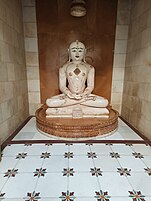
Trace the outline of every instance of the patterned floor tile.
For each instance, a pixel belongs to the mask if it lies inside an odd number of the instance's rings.
[[[9,199],[4,199],[4,201],[25,201],[25,199],[22,199],[13,198]]]
[[[41,197],[42,198],[38,201],[51,201],[49,200],[54,201],[59,201],[58,198],[54,198],[50,197],[45,198]],[[24,201],[25,201],[25,200],[24,199]]]
[[[146,196],[151,196],[151,187],[150,189],[151,183],[151,176],[150,176],[144,172],[136,172],[138,173],[133,173],[130,178],[129,176],[128,179],[132,186],[135,191],[141,191],[143,195],[144,194]]]
[[[112,197],[107,193],[109,192],[105,191],[99,190],[101,191],[96,191],[95,194],[96,194],[95,197],[97,200],[103,200],[110,201],[108,200]]]
[[[119,176],[131,176],[131,169],[123,168],[117,168],[117,172],[121,175]]]
[[[73,152],[65,152],[64,154],[64,158],[69,158],[67,159],[71,158],[70,159],[74,157],[74,156]]]
[[[77,173],[78,170],[79,171],[84,171],[88,172],[90,169],[90,168],[94,166],[93,161],[93,159],[89,158],[86,156],[74,156],[74,157],[73,159],[69,159],[69,167],[73,167]]]
[[[91,146],[91,151],[96,153],[97,155],[101,155],[99,154],[104,155],[110,155],[108,154],[112,151],[110,147],[111,146],[108,146],[104,144],[93,144],[93,146]]]
[[[151,156],[143,156],[145,157],[141,159],[145,164],[147,166],[151,168]]]
[[[27,148],[22,144],[14,144],[10,146],[9,145],[5,147],[5,148],[2,152],[4,157],[5,156],[12,156],[16,155],[20,152],[25,152],[23,151]]]
[[[51,146],[49,146],[47,151],[51,153],[51,155],[59,155],[63,156],[65,152],[68,152],[69,150],[69,146],[68,146],[64,144],[54,144]]]
[[[34,177],[38,177],[38,178],[42,176],[43,178],[47,172],[45,167],[45,169],[41,168],[35,168],[37,169],[33,172],[34,176]]]
[[[34,155],[32,156],[37,155],[41,155],[41,153],[46,152],[48,148],[45,144],[32,144],[31,146],[27,146],[26,151],[27,154],[30,155]]]
[[[132,188],[129,183],[126,177],[123,177],[116,173],[112,172],[104,172],[102,177],[98,177],[100,184],[102,190],[103,188],[103,191],[107,191],[111,197],[114,196],[127,196],[128,198],[129,194],[128,191],[131,190],[132,190]]]
[[[43,159],[41,158],[39,157],[41,156],[28,156],[24,159],[20,159],[17,164],[15,168],[19,170],[19,172],[32,172],[32,173],[34,172],[36,168],[41,168],[43,163]]]
[[[146,144],[134,144],[132,148],[134,151],[134,152],[138,152],[142,154],[143,155],[150,155],[151,157],[151,147],[149,146],[144,145]]]
[[[96,201],[96,198],[92,197],[84,197],[86,198],[81,197],[77,197],[75,201]]]
[[[145,200],[146,201],[151,201],[151,197],[147,197],[146,195]]]
[[[44,159],[42,167],[47,169],[47,172],[62,172],[63,168],[68,168],[68,159],[67,159],[62,156],[52,156],[49,158]]]
[[[40,156],[40,158],[46,159],[51,157],[51,156],[50,152],[42,152]]]
[[[87,157],[92,159],[97,158],[97,154],[94,152],[87,152]]]
[[[116,159],[120,158],[120,154],[117,152],[110,152],[110,157],[112,158],[116,158]]]
[[[116,171],[119,166],[118,160],[116,158],[112,158],[109,156],[100,156],[100,155],[95,159],[94,160],[94,165],[95,167],[99,167],[104,171]]]
[[[4,173],[4,177],[10,178],[11,177],[15,177],[18,173],[18,169],[12,168],[14,169],[9,169]]]
[[[75,170],[74,172],[74,168],[63,168],[62,172],[63,176],[65,176],[69,177],[70,176],[74,176]]]
[[[102,176],[102,172],[103,173],[101,169],[102,168],[93,167],[95,168],[90,168],[90,172],[92,176],[96,176],[97,177]]]
[[[15,145],[7,146],[3,152],[4,155],[0,164],[0,201],[3,197],[7,201],[22,201],[29,200],[33,197],[38,201],[61,201],[71,197],[74,201],[133,201],[138,192],[138,197],[136,201],[142,201],[143,198],[146,201],[151,201],[150,187],[151,185],[151,147],[140,144],[134,144],[132,147],[124,144],[92,144],[90,143],[86,144],[82,143],[64,144],[55,143],[49,146],[44,144],[31,144],[31,146]],[[38,139],[47,140],[48,138],[37,131],[35,124],[36,122],[35,118],[32,118],[20,132],[16,138],[21,139]],[[117,132],[105,138],[116,140],[121,139],[135,139],[142,140],[139,136],[126,125],[123,121],[119,120],[119,127]],[[12,174],[16,171],[14,175]]]
[[[113,201],[133,201],[132,198],[128,197],[119,197],[121,196],[118,197],[112,196],[110,200]],[[148,200],[144,199],[146,200],[144,201],[150,201]],[[137,201],[139,200],[134,200]],[[139,201],[141,201],[140,199]]]
[[[0,174],[0,193],[1,191],[1,190],[5,183],[7,182],[8,178],[3,176],[5,175],[4,174]]]
[[[23,153],[19,153],[16,155],[16,159],[25,159],[27,157],[27,153],[25,152],[21,152]]]
[[[18,162],[15,158],[16,157],[2,157],[2,159],[0,163],[0,173],[4,173],[5,172],[9,169],[12,169],[16,167],[14,166],[16,166]]]
[[[90,152],[90,147],[84,144],[73,144],[73,146],[70,146],[70,152],[73,152],[75,156],[76,155],[87,155],[87,152]]]
[[[76,198],[74,194],[76,194],[74,192],[70,192],[68,189],[66,192],[62,192],[62,193],[59,197],[61,201],[71,200],[75,200]]]
[[[134,152],[130,146],[127,146],[123,144],[114,144],[111,148],[113,152],[119,153],[119,155],[132,155],[133,151]]]
[[[40,197],[50,197],[59,198],[60,195],[61,197],[62,192],[66,192],[67,190],[67,182],[68,178],[67,177],[63,177],[62,174],[63,173],[47,173],[45,177],[41,177],[38,179],[38,183],[35,190],[36,192],[40,192]]]
[[[133,189],[133,191],[129,191],[129,197],[133,199],[131,200],[140,200],[144,201],[145,199],[145,195],[143,195],[141,191],[137,191]]]
[[[133,152],[132,155],[133,156],[136,158],[137,158],[141,159],[145,157],[139,152]]]
[[[145,172],[150,176],[151,176],[151,168],[146,167],[145,169],[144,167]]]
[[[75,196],[78,197],[93,197],[95,195],[95,191],[99,191],[100,189],[99,183],[98,182],[98,178],[96,177],[91,176],[91,174],[89,173],[77,173],[76,175],[76,172],[74,177],[69,177],[69,189],[71,192],[75,192]],[[80,180],[80,183],[79,182]],[[79,186],[80,185],[80,188]]]
[[[27,200],[26,201],[36,200],[40,200],[41,199],[40,194],[40,192],[32,191],[34,192],[28,192],[26,197],[23,198]]]
[[[2,190],[5,194],[5,198],[22,198],[26,196],[27,192],[30,192],[34,190],[36,185],[37,179],[38,178],[33,177],[33,174],[31,173],[25,173],[19,174],[19,173],[14,177],[9,178]]]
[[[142,160],[138,158],[136,158],[133,156],[122,156],[122,157],[118,159],[119,163],[120,163],[121,167],[129,169],[133,170],[131,171],[133,172],[140,171],[144,172],[144,168],[146,167]]]

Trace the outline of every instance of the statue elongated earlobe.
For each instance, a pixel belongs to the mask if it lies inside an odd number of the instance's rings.
[[[69,57],[68,60],[70,63],[71,59],[70,50],[68,48],[68,53]]]
[[[84,56],[83,61],[86,62],[85,58],[86,52],[86,47],[84,50]]]

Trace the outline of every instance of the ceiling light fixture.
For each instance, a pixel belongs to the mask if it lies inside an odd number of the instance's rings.
[[[70,12],[71,15],[75,17],[82,17],[86,15],[86,6],[85,8],[86,3],[85,0],[72,0]]]

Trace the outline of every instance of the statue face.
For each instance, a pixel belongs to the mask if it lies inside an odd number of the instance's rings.
[[[71,44],[69,48],[69,53],[72,60],[73,61],[82,61],[84,58],[86,49],[85,48],[84,44],[80,42],[77,41],[72,43]]]

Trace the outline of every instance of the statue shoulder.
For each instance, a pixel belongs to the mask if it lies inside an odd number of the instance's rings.
[[[67,61],[69,62],[66,62],[62,67],[61,65],[60,70],[66,70],[66,69],[70,64],[72,62]]]
[[[83,62],[83,63],[86,67],[90,69],[94,69],[94,67],[86,62]]]
[[[89,70],[94,70],[94,67],[92,65],[88,64],[87,63],[87,68],[88,66]]]

